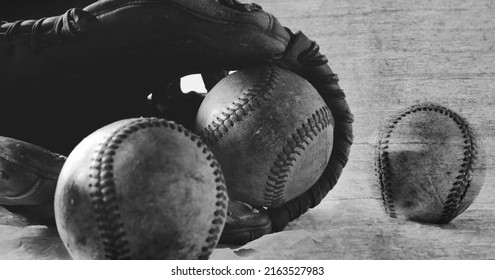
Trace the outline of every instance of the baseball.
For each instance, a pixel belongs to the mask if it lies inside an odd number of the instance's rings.
[[[75,259],[207,259],[218,242],[225,221],[227,200],[226,188],[221,170],[213,155],[199,137],[174,122],[152,118],[137,118],[118,121],[99,129],[87,137],[72,151],[62,169],[57,184],[55,195],[55,217],[60,236],[70,255]]]
[[[328,163],[332,149],[334,121],[330,110],[316,90],[303,78],[287,70],[270,64],[240,70],[224,78],[210,91],[199,108],[194,129],[210,147],[217,158],[223,170],[230,198],[256,206],[267,207],[277,207],[305,192],[319,179]]]
[[[438,105],[426,103],[410,107],[400,112],[386,123],[381,130],[376,151],[376,166],[378,182],[386,212],[392,217],[427,223],[447,223],[466,210],[471,204],[480,191],[484,178],[484,163],[483,152],[477,140],[474,132],[466,120],[453,111]]]

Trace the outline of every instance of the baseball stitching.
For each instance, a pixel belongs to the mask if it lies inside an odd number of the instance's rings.
[[[266,66],[259,83],[258,81],[252,88],[244,91],[242,96],[232,103],[232,105],[228,106],[225,111],[221,113],[221,116],[217,116],[214,121],[200,132],[203,141],[209,145],[213,145],[219,141],[235,124],[243,121],[245,116],[250,112],[261,106],[261,100],[266,100],[271,94],[277,84],[280,73],[277,68]]]
[[[206,144],[202,142],[199,137],[184,129],[184,133],[197,143],[198,148],[202,148],[202,152],[206,155],[206,159],[210,162],[210,167],[214,170],[213,173],[216,177],[215,179],[217,195],[216,193],[217,202],[215,203],[216,209],[214,212],[214,218],[212,222],[212,225],[209,231],[209,236],[205,239],[206,245],[202,247],[202,252],[198,259],[208,259],[208,258],[212,251],[217,245],[227,213],[227,190],[223,175],[219,164]]]
[[[208,236],[205,240],[206,245],[202,246],[201,253],[198,257],[200,259],[208,258],[218,239],[226,212],[226,189],[222,174],[218,164],[205,144],[203,144],[199,138],[180,125],[172,122],[153,118],[146,119],[142,118],[129,123],[118,129],[109,137],[104,140],[94,152],[90,167],[91,171],[89,184],[91,200],[98,224],[98,228],[102,241],[106,259],[130,259],[130,250],[128,247],[129,242],[126,238],[126,234],[116,198],[116,189],[113,176],[113,161],[116,151],[127,137],[140,130],[160,126],[180,132],[197,144],[198,148],[202,148],[203,153],[209,162],[215,176],[217,195],[216,209],[214,212],[214,217]]]
[[[283,198],[285,186],[290,170],[297,158],[309,143],[324,129],[328,127],[332,122],[332,114],[330,109],[326,105],[313,113],[309,119],[298,128],[296,130],[287,141],[281,152],[277,154],[277,158],[270,168],[270,173],[267,179],[266,186],[263,193],[265,204],[269,207],[278,204]],[[265,66],[261,75],[261,80],[251,88],[244,91],[242,96],[235,101],[222,112],[212,123],[202,130],[200,134],[205,142],[209,145],[214,145],[237,123],[243,121],[245,116],[250,112],[261,106],[261,101],[267,100],[270,96],[278,83],[280,75],[280,70],[272,66]]]
[[[419,104],[411,107],[392,120],[385,126],[386,130],[382,135],[384,136],[379,140],[378,147],[377,166],[381,193],[386,212],[393,218],[397,217],[394,206],[394,202],[392,198],[392,193],[390,179],[392,175],[389,166],[388,147],[389,139],[394,129],[401,119],[412,113],[419,111],[433,111],[447,116],[454,121],[461,131],[464,141],[464,155],[460,169],[451,189],[444,206],[440,222],[446,223],[456,216],[459,205],[464,198],[470,186],[470,181],[474,168],[474,164],[477,157],[477,147],[475,137],[466,120],[454,112],[444,107],[433,104]]]
[[[330,110],[326,105],[313,113],[306,123],[303,123],[291,136],[282,150],[277,156],[277,158],[270,169],[270,173],[267,180],[265,189],[263,193],[266,206],[269,207],[277,205],[282,201],[286,183],[290,172],[297,158],[322,130],[326,129],[332,122],[332,115]]]

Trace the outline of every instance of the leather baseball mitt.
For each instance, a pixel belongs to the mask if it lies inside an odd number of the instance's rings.
[[[225,0],[199,0],[191,1],[169,0],[102,0],[83,8],[74,8],[59,16],[2,23],[0,29],[0,92],[3,102],[2,119],[17,119],[2,124],[2,135],[21,139],[61,153],[68,153],[79,140],[97,128],[116,120],[131,116],[141,115],[146,109],[146,98],[151,92],[158,97],[170,81],[187,74],[239,68],[282,55],[288,43],[289,35],[273,16],[265,12],[257,5]],[[68,123],[77,129],[61,131],[64,123]]]
[[[274,16],[264,11],[257,4],[243,4],[233,0],[101,0],[83,8],[72,8],[60,15],[27,20],[5,21],[0,22],[0,91],[1,103],[0,146],[0,203],[4,205],[46,204],[50,213],[57,171],[61,167],[60,160],[72,150],[83,138],[102,126],[121,119],[156,114],[146,98],[152,93],[156,103],[165,99],[172,108],[187,106],[192,115],[201,95],[191,99],[169,93],[168,84],[187,74],[205,72],[211,83],[217,81],[216,74],[229,69],[235,69],[282,56],[290,37]]]
[[[226,74],[225,70],[242,68],[254,64],[271,60],[294,71],[310,81],[320,93],[332,110],[336,122],[334,147],[330,162],[324,175],[309,191],[279,208],[267,210],[254,208],[241,202],[232,202],[229,207],[230,212],[221,242],[242,244],[268,233],[282,230],[287,224],[318,204],[334,186],[346,162],[352,140],[352,117],[335,75],[328,66],[325,57],[319,53],[317,45],[300,33],[294,34],[280,25],[276,18],[265,12],[257,4],[243,4],[233,0],[197,0],[193,1],[163,0],[103,0],[82,8],[74,8],[59,16],[0,23],[0,90],[3,103],[0,112],[3,122],[0,128],[0,135],[7,136],[10,147],[23,146],[30,156],[12,151],[0,165],[0,170],[25,169],[32,181],[13,180],[10,173],[4,171],[0,187],[0,195],[3,204],[45,204],[49,210],[51,201],[40,197],[51,197],[55,186],[48,184],[41,185],[37,182],[49,182],[45,166],[59,166],[61,157],[52,152],[67,154],[84,137],[103,125],[123,118],[159,114],[187,124],[188,118],[193,119],[202,97],[200,94],[181,94],[177,79],[187,74],[203,72],[207,90]],[[155,111],[146,98],[152,92],[153,104],[162,106],[160,112]],[[30,199],[34,189],[40,199]],[[23,140],[40,146],[30,145]]]

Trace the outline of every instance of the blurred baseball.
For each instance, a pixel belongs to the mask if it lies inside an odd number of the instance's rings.
[[[55,216],[59,233],[64,244],[73,258],[78,259],[207,259],[217,243],[225,222],[227,198],[223,176],[213,155],[198,137],[178,124],[164,120],[152,118],[138,118],[119,121],[108,125],[96,131],[87,137],[72,151],[61,171],[55,194]]]
[[[332,150],[334,121],[330,110],[316,90],[304,79],[290,71],[273,65],[268,64],[238,71],[224,78],[209,92],[199,109],[196,120],[195,130],[210,147],[217,158],[223,170],[230,198],[256,206],[269,207],[277,207],[305,192],[318,180],[327,165]]]
[[[381,130],[376,151],[376,166],[378,181],[386,212],[392,217],[427,223],[447,223],[466,210],[471,204],[480,191],[484,178],[484,161],[483,152],[477,140],[474,132],[466,120],[451,110],[438,105],[426,103],[409,107],[391,118]]]

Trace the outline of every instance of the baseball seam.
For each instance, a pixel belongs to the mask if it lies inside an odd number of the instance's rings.
[[[117,130],[103,141],[95,151],[90,166],[90,181],[89,185],[92,204],[96,217],[106,259],[130,259],[130,254],[129,243],[127,239],[117,202],[116,190],[113,175],[113,159],[117,150],[125,139],[139,130],[160,126],[176,130],[192,140],[202,150],[214,171],[217,194],[216,210],[214,212],[214,217],[208,236],[205,240],[206,245],[202,247],[199,259],[207,258],[215,246],[219,236],[226,212],[226,189],[222,174],[218,164],[207,147],[201,141],[198,137],[180,125],[169,121],[153,118],[147,119],[141,118],[127,124]]]
[[[464,141],[464,155],[463,162],[456,178],[458,180],[453,183],[453,188],[451,189],[444,206],[444,211],[441,217],[442,222],[446,223],[453,219],[458,213],[459,207],[465,197],[470,186],[470,182],[473,173],[478,151],[475,136],[466,120],[454,112],[444,108],[445,114],[452,118],[462,132]]]
[[[281,152],[277,154],[277,158],[270,167],[270,171],[263,194],[264,196],[265,206],[270,207],[277,206],[284,199],[285,186],[292,168],[297,158],[322,130],[326,129],[332,122],[332,114],[330,109],[326,105],[313,113],[309,119],[304,123],[290,136]]]
[[[137,130],[136,122],[133,122],[117,130],[100,144],[94,152],[90,166],[89,185],[91,201],[95,215],[106,259],[130,259],[129,253],[128,242],[119,211],[119,207],[117,201],[113,175],[113,157],[120,143],[131,134]]]
[[[464,141],[464,150],[462,164],[455,181],[445,202],[440,222],[447,223],[456,216],[460,204],[464,198],[470,186],[470,180],[474,170],[473,166],[477,157],[477,147],[473,131],[470,128],[467,121],[454,112],[444,107],[433,104],[419,104],[411,107],[389,122],[386,126],[386,130],[382,135],[384,136],[379,139],[378,147],[377,166],[382,200],[386,211],[392,218],[397,218],[393,200],[390,180],[392,175],[389,166],[388,147],[389,139],[394,129],[401,119],[412,113],[419,111],[433,111],[447,116],[454,121],[461,131]]]
[[[228,201],[226,184],[220,166],[211,151],[205,143],[203,143],[199,137],[185,129],[184,132],[193,141],[197,143],[198,148],[202,148],[202,152],[206,155],[206,159],[210,162],[210,166],[213,170],[213,174],[215,175],[216,190],[217,192],[216,196],[217,200],[215,204],[216,208],[214,212],[214,219],[212,220],[211,227],[208,232],[209,234],[205,241],[206,245],[201,248],[201,253],[197,259],[208,259],[210,254],[216,246],[220,236],[227,214],[227,201]]]
[[[243,91],[243,95],[240,97],[229,106],[210,124],[200,132],[203,141],[209,145],[213,145],[219,141],[235,124],[243,121],[245,116],[250,112],[261,106],[261,100],[266,100],[271,94],[278,82],[278,79],[280,74],[278,69],[274,67],[266,66],[259,82],[254,85],[253,87]]]

